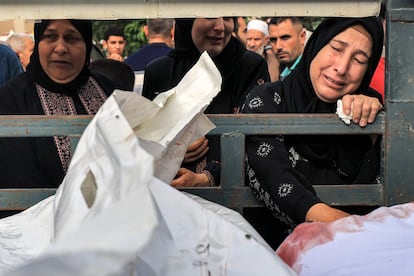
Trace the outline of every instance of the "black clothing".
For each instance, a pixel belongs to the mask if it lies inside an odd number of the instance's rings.
[[[106,79],[113,84],[115,89],[118,89],[126,91],[133,91],[134,87],[135,79],[135,75],[133,69],[129,65],[124,62],[119,61],[113,59],[105,58],[92,61],[89,67],[90,71],[94,74],[98,75]]]
[[[68,145],[68,141],[51,137],[36,137],[32,138],[0,138],[0,188],[56,188],[62,182],[70,157],[70,148],[66,148]],[[45,115],[38,90],[42,88],[33,82],[26,72],[14,79],[0,89],[0,114],[5,115]],[[95,114],[106,98],[112,91],[111,85],[107,83],[104,91],[97,83],[96,79],[92,79],[84,85],[82,90],[85,97],[80,97],[76,94],[68,96],[52,92],[41,93],[46,96],[46,101],[50,107],[56,111],[48,115],[94,114]],[[67,104],[68,110],[71,106],[76,108],[71,112],[61,113],[61,105],[58,103],[62,101],[72,101],[73,104]],[[87,91],[89,88],[94,89],[101,89],[102,91],[95,93]],[[85,98],[88,98],[86,108],[83,102]],[[58,149],[56,143],[60,143]],[[97,93],[100,97],[96,97]],[[56,94],[56,98],[52,96]],[[58,151],[59,148],[63,150]]]
[[[221,91],[213,100],[207,108],[205,114],[226,114],[237,113],[244,101],[247,92],[257,85],[270,80],[266,62],[263,58],[253,52],[247,51],[240,41],[233,37],[220,54],[212,59],[218,68],[223,78]],[[166,91],[176,86],[184,76],[198,60],[201,54],[197,49],[194,44],[191,37],[192,19],[177,19],[175,30],[175,44],[176,48],[166,56],[158,59],[152,62],[147,66],[145,71],[142,95],[151,100],[160,92]],[[209,137],[209,145],[210,149],[207,156],[207,166],[201,166],[199,161],[193,163],[186,167],[198,172],[205,170],[209,171],[218,186],[220,173],[219,166],[220,154],[219,137]]]
[[[366,135],[303,135],[301,136],[250,136],[246,142],[247,149],[249,183],[258,196],[277,217],[291,227],[305,220],[305,216],[310,207],[321,201],[317,196],[311,184],[330,184],[373,183],[378,172],[379,164],[379,143],[372,144],[371,138]],[[367,71],[360,86],[355,92],[381,98],[379,94],[368,88],[372,76],[381,55],[383,34],[382,27],[378,20],[374,17],[367,18],[333,18],[327,19],[315,30],[305,48],[302,59],[295,70],[282,81],[265,84],[252,90],[247,97],[245,104],[242,109],[242,113],[336,113],[336,103],[327,103],[320,100],[316,95],[309,76],[311,62],[320,50],[335,36],[351,26],[362,25],[372,36],[373,45]]]

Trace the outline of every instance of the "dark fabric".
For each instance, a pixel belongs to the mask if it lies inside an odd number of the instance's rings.
[[[259,198],[263,200],[276,216],[286,223],[292,226],[305,220],[305,216],[310,207],[321,201],[317,196],[311,184],[341,184],[374,182],[379,166],[379,143],[375,144],[373,149],[370,137],[366,135],[303,135],[301,136],[253,136],[247,138],[248,174],[250,184]],[[336,103],[326,103],[318,99],[312,86],[309,75],[311,61],[322,48],[335,36],[349,27],[359,24],[363,26],[371,35],[373,39],[373,48],[367,71],[360,86],[355,92],[380,98],[379,94],[368,88],[371,79],[381,54],[382,47],[383,31],[380,22],[374,17],[367,18],[330,18],[323,21],[313,34],[307,44],[301,61],[298,66],[284,81],[264,84],[250,92],[242,109],[242,113],[336,113]]]
[[[61,162],[58,155],[54,141],[51,137],[36,138],[0,138],[0,188],[16,188],[20,187],[27,188],[56,188],[63,180],[64,174]],[[14,79],[0,89],[0,114],[31,115],[44,115],[39,98],[36,92],[35,84],[28,76],[26,72]],[[71,97],[74,102],[77,114],[86,114],[84,107],[79,98],[75,96]],[[105,82],[105,80],[96,78],[108,96],[112,91],[112,84]]]
[[[266,62],[264,59],[255,53],[246,50],[243,44],[233,36],[230,41],[220,54],[212,59],[221,73],[222,77],[222,84],[221,91],[213,100],[207,108],[205,113],[210,114],[229,114],[237,112],[243,103],[247,92],[260,83],[270,80]],[[166,91],[176,86],[184,76],[198,60],[201,54],[197,49],[192,40],[191,35],[191,31],[193,23],[193,19],[177,19],[175,29],[175,50],[171,51],[167,56],[159,58],[148,65],[145,70],[144,81],[142,95],[151,100],[159,93]],[[207,168],[213,176],[216,184],[219,184],[220,164],[220,144],[219,137],[208,136],[210,149],[207,156],[207,161],[209,164]],[[197,161],[191,164],[187,164],[186,167],[196,172]]]
[[[120,89],[126,91],[133,91],[134,87],[135,79],[135,75],[133,69],[129,65],[124,62],[107,58],[92,61],[89,67],[90,71],[95,74],[99,75],[103,78],[105,78],[113,84],[115,89]]]
[[[42,20],[41,22],[35,23],[34,30],[35,46],[26,70],[31,78],[43,87],[50,91],[54,91],[56,93],[60,93],[68,95],[76,93],[80,87],[82,85],[87,81],[90,75],[89,69],[88,69],[90,61],[90,56],[92,48],[92,23],[87,20],[69,20],[75,28],[79,31],[83,38],[86,45],[86,57],[84,67],[78,76],[72,81],[66,84],[57,84],[50,79],[40,64],[38,49],[39,43],[42,39],[43,34],[46,29],[53,20]]]
[[[34,138],[0,138],[0,188],[55,188],[62,182],[64,175],[64,171],[53,138],[50,137]],[[42,25],[36,25],[35,34],[37,38],[36,47],[33,54],[28,72],[23,73],[16,78],[0,88],[0,114],[13,115],[45,115],[36,88],[37,84],[53,93],[62,94],[69,96],[75,107],[74,114],[87,114],[84,104],[80,99],[77,93],[78,90],[68,91],[69,88],[80,88],[86,85],[90,77],[97,81],[105,94],[110,95],[113,90],[113,85],[106,80],[97,76],[91,76],[86,68],[81,72],[81,76],[77,78],[71,83],[67,85],[56,84],[52,82],[40,66],[38,55],[38,39],[42,35],[38,32],[46,28]],[[81,31],[85,35],[84,39],[88,41],[92,39],[92,33],[88,31],[85,32]],[[85,67],[89,62],[89,52],[85,61]],[[90,22],[85,24],[90,27]],[[47,103],[51,105],[54,103]]]
[[[12,79],[18,75],[23,72],[23,69],[19,59],[15,52],[9,47],[0,43],[0,69],[1,67],[0,74],[0,86]]]
[[[167,44],[163,43],[152,43],[146,45],[136,52],[130,55],[125,61],[125,63],[131,66],[134,71],[144,71],[146,65],[150,63],[151,61],[163,56],[167,55],[172,49]]]

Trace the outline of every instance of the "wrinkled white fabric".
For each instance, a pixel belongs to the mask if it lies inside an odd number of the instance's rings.
[[[293,232],[280,246],[277,251],[278,255],[300,275],[328,276],[335,275],[363,276],[368,275],[384,276],[395,275],[414,275],[414,265],[410,258],[414,253],[414,203],[407,203],[390,207],[381,207],[364,216],[353,215],[330,223],[304,223],[298,226]]]
[[[4,275],[223,275],[293,275],[293,271],[283,263],[256,232],[238,213],[195,196],[180,192],[168,185],[178,169],[187,147],[191,142],[211,129],[212,125],[203,114],[203,110],[220,89],[221,77],[208,55],[203,54],[199,62],[161,105],[147,100],[135,93],[116,91],[104,104],[83,133],[73,157],[66,177],[54,196],[48,198],[19,214],[0,221],[0,272]],[[199,96],[191,98],[192,92]]]

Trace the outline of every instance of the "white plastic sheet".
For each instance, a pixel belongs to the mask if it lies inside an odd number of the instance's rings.
[[[203,114],[203,110],[220,89],[221,77],[208,55],[203,54],[200,60],[167,99],[150,102],[135,93],[116,92],[105,103],[86,129],[79,142],[66,176],[56,195],[48,198],[22,213],[0,220],[0,270],[3,275],[222,275],[293,275],[292,270],[282,262],[250,225],[236,212],[194,196],[180,192],[168,185],[179,166],[189,143],[209,131],[213,126]]]

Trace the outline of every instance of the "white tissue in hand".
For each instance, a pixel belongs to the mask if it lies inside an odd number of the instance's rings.
[[[352,119],[352,105],[351,107],[351,111],[349,115],[346,115],[343,110],[343,106],[342,101],[340,98],[337,102],[337,108],[336,113],[341,120],[346,124],[350,124],[350,123]]]

